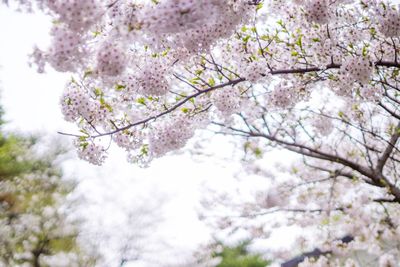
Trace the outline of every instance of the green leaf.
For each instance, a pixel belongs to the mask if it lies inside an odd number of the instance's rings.
[[[127,87],[124,85],[116,84],[115,89],[117,91],[121,91]]]
[[[136,99],[136,102],[139,104],[146,105],[146,99],[143,97],[139,97],[141,98]]]
[[[100,31],[94,31],[93,34],[94,37],[96,37],[102,34]]]
[[[255,148],[253,149],[255,150],[253,150],[256,157],[258,158],[262,158],[263,153],[261,149],[257,147]]]
[[[85,71],[83,78],[84,79],[91,75],[93,72],[93,71],[89,69]]]
[[[247,43],[251,37],[248,35],[242,38],[242,39],[244,43]]]
[[[197,82],[201,79],[199,77],[195,77],[191,79],[190,78],[189,82],[195,85],[199,83]]]
[[[105,101],[103,97],[100,98],[100,103],[102,108],[106,108],[108,111],[112,112],[113,110],[112,106]]]
[[[210,77],[212,78],[209,78],[208,83],[212,86],[216,85],[215,84],[215,82],[214,78]]]
[[[95,88],[94,90],[94,94],[97,96],[103,96],[103,93],[101,89],[99,88]]]
[[[301,49],[302,47],[302,35],[300,35],[297,40],[295,44],[299,46]]]
[[[143,145],[141,148],[140,152],[142,156],[147,156],[148,154],[148,145]]]

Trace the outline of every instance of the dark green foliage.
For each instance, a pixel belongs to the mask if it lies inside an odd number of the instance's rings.
[[[12,135],[6,136],[0,133],[0,180],[10,179],[21,174],[29,171],[33,166],[34,162],[31,161],[24,158],[28,146],[27,141]]]
[[[34,140],[25,139],[14,135],[10,134],[5,135],[2,130],[2,127],[4,123],[3,118],[4,113],[2,107],[0,107],[0,181],[14,177],[29,171],[33,166],[34,162],[26,159],[26,153],[29,148],[29,146],[33,145]]]
[[[216,267],[264,267],[270,264],[269,262],[263,259],[260,255],[249,252],[247,248],[250,242],[244,242],[234,247],[223,246],[222,252],[216,252],[213,257],[219,257],[223,260]]]

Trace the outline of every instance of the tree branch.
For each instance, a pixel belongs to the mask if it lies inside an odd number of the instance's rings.
[[[178,102],[173,106],[158,114],[136,122],[127,125],[109,132],[101,133],[89,136],[91,138],[95,139],[96,138],[117,133],[131,128],[138,125],[144,124],[148,122],[156,119],[172,112],[180,107],[190,100],[199,96],[218,89],[223,88],[227,86],[233,86],[247,80],[244,78],[238,78],[215,86],[210,86],[209,88],[202,90],[190,95]],[[301,74],[313,72],[323,71],[329,69],[337,69],[342,66],[339,64],[329,64],[324,68],[316,67],[291,69],[271,70],[268,72],[272,75],[293,74]],[[379,61],[375,63],[376,66],[395,67],[400,68],[400,64],[395,62]],[[57,133],[70,136],[77,137],[89,137],[77,134],[71,134],[60,132]],[[399,119],[400,117],[396,114],[388,111],[391,115]],[[382,107],[386,108],[380,104]]]
[[[394,130],[394,132],[390,139],[389,143],[386,148],[382,154],[382,155],[378,160],[376,166],[376,171],[381,174],[385,165],[391,154],[397,142],[400,137],[400,122],[399,122]]]

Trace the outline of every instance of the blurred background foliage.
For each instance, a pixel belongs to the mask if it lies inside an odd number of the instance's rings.
[[[79,234],[78,227],[79,222],[68,217],[69,205],[74,205],[67,200],[67,196],[74,190],[74,182],[63,180],[61,169],[55,164],[55,160],[61,153],[59,147],[39,155],[35,150],[35,145],[40,141],[35,137],[24,137],[17,134],[3,132],[3,112],[1,108],[0,127],[0,266],[31,266],[35,267],[44,266],[95,266],[98,257],[90,254],[79,245],[78,238]]]
[[[218,257],[222,261],[215,267],[264,267],[270,265],[269,261],[265,260],[260,254],[250,252],[248,248],[251,242],[252,241],[244,241],[235,246],[229,246],[219,243],[218,250],[213,252],[213,257]]]

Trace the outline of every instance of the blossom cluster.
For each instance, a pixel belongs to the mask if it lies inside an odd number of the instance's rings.
[[[258,114],[256,106],[263,105],[273,110],[282,110],[295,107],[299,103],[309,101],[314,88],[329,86],[335,94],[350,101],[378,102],[384,95],[382,90],[377,89],[373,81],[377,74],[377,68],[381,62],[395,62],[397,56],[396,47],[400,46],[393,37],[397,35],[396,17],[399,12],[397,8],[379,1],[365,1],[361,4],[354,1],[308,0],[284,1],[276,0],[265,3],[258,1],[217,1],[213,0],[193,1],[163,0],[156,3],[147,3],[124,1],[59,1],[42,2],[42,8],[57,20],[51,32],[53,41],[47,50],[35,49],[32,60],[43,72],[47,63],[57,70],[76,73],[75,81],[68,84],[60,102],[65,119],[76,123],[84,134],[79,136],[77,144],[81,151],[85,151],[86,143],[102,146],[96,139],[101,136],[109,135],[119,146],[142,153],[136,156],[160,155],[179,148],[193,135],[192,131],[179,130],[182,139],[179,143],[177,134],[160,134],[170,127],[172,117],[179,117],[183,126],[192,127],[190,121],[200,113],[213,118],[226,119],[235,113]],[[313,123],[323,136],[330,132],[320,125],[329,125],[318,121]],[[138,136],[134,135],[135,145],[131,145],[131,135],[122,133],[127,130],[132,133],[141,132]],[[159,118],[166,121],[153,126],[152,120]],[[394,43],[392,48],[389,42],[387,38],[392,38]],[[96,163],[90,156],[81,157]],[[279,24],[269,23],[276,18]],[[149,123],[149,127],[139,128]],[[375,28],[370,22],[378,24]]]

